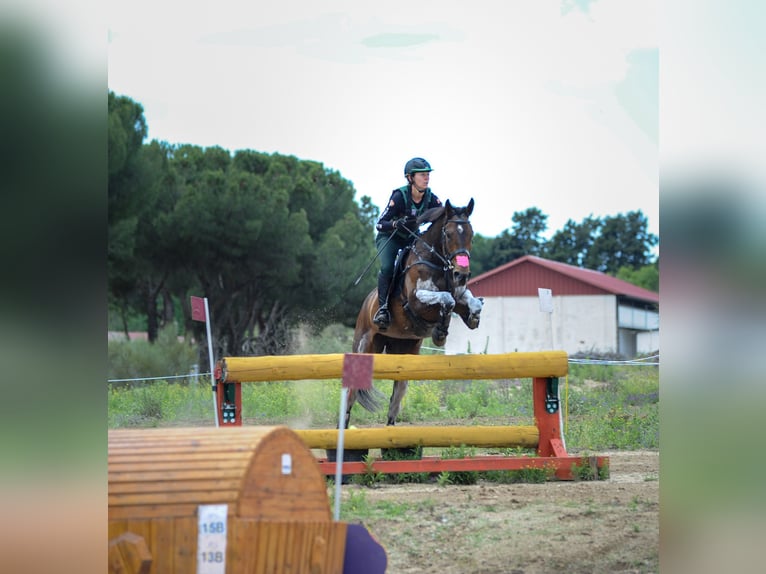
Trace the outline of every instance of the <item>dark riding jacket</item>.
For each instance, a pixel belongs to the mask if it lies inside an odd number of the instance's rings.
[[[409,234],[401,230],[397,231],[394,230],[394,222],[398,219],[405,217],[417,217],[426,210],[441,205],[440,199],[432,192],[430,188],[427,188],[420,202],[416,203],[412,198],[410,186],[406,185],[392,191],[391,196],[387,205],[376,223],[376,228],[379,236],[384,234],[386,238],[395,232],[398,237],[412,239]]]
[[[410,186],[406,186],[393,190],[389,202],[376,223],[377,235],[375,241],[379,254],[382,274],[390,278],[393,274],[393,269],[397,252],[401,249],[409,245],[414,241],[414,237],[405,230],[394,230],[394,221],[406,217],[418,216],[428,209],[441,206],[440,199],[428,187],[419,203],[413,202]]]

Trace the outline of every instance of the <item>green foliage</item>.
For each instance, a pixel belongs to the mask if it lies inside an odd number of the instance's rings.
[[[189,294],[203,294],[209,299],[218,354],[276,354],[289,352],[288,330],[305,316],[318,323],[337,321],[352,325],[360,302],[375,283],[371,274],[356,286],[352,281],[374,254],[373,231],[375,208],[368,199],[361,207],[355,202],[353,184],[318,162],[242,149],[233,154],[217,145],[208,148],[143,141],[148,130],[140,103],[109,93],[109,216],[108,267],[110,311],[124,319],[137,314],[144,315],[150,341],[155,341],[157,330],[175,318],[180,304],[184,330],[204,339],[204,325],[190,321]]]
[[[650,263],[649,255],[650,251],[658,242],[658,238],[647,231],[648,221],[640,210],[609,217],[603,219],[598,233],[583,262],[586,268],[609,273],[615,273],[622,267],[639,268]]]
[[[109,341],[107,350],[108,354],[108,379],[121,379],[184,375],[190,373],[194,364],[198,361],[197,349],[188,343],[178,340],[175,325],[170,325],[161,330],[157,341],[154,345],[144,340],[128,341]]]
[[[284,382],[260,382],[243,385],[242,392],[242,401],[243,411],[258,420],[270,421],[278,420],[282,417],[295,418],[302,415],[301,404],[298,399],[298,394],[293,386],[301,382],[286,381]]]
[[[609,478],[609,465],[604,465],[600,467],[595,467],[585,461],[583,464],[579,465],[575,463],[571,468],[572,474],[576,480],[583,481],[606,480]]]
[[[569,451],[659,448],[659,372],[657,366],[621,366],[606,364],[573,364],[567,378],[560,381],[564,433]],[[457,425],[461,421],[471,421],[475,424],[534,425],[531,379],[482,381],[412,381],[405,399],[402,420],[418,424],[442,421]],[[206,380],[182,379],[136,384],[110,384],[108,397],[109,427],[210,424],[213,420],[210,388]],[[341,385],[339,380],[307,380],[242,384],[244,424],[286,424],[295,428],[329,428],[337,424]],[[188,373],[194,353],[186,344],[178,341],[170,328],[162,331],[155,346],[143,341],[109,343],[110,378],[128,378]],[[341,345],[345,336],[338,326],[322,330],[320,336],[331,341],[316,342],[307,334],[305,349]],[[360,426],[380,425],[385,419],[385,412],[371,413],[356,405],[352,412],[352,424]],[[413,477],[398,477],[399,482],[439,480],[424,473],[414,473]],[[391,395],[393,381],[375,381],[375,385],[386,397]],[[519,456],[530,454],[526,448],[501,449],[504,454]],[[464,479],[451,472],[440,480],[458,484]],[[518,474],[505,476],[498,475],[492,480],[517,481]]]
[[[543,483],[552,479],[555,474],[555,467],[552,465],[545,465],[541,468],[530,466],[525,467],[518,470],[499,470],[485,471],[479,474],[482,480],[504,484],[527,483]]]
[[[531,387],[527,388],[526,399],[524,392],[515,392],[515,388],[500,381],[489,381],[477,380],[461,386],[462,390],[447,394],[445,399],[447,415],[463,419],[472,419],[477,417],[512,416],[531,416]]]
[[[385,474],[374,470],[373,465],[375,458],[369,454],[364,457],[365,469],[365,473],[353,475],[352,482],[355,484],[371,487],[383,482],[385,478]]]
[[[567,442],[588,450],[659,448],[659,374],[656,366],[618,368],[607,365],[572,365],[569,383],[575,387],[590,382],[597,385],[587,391],[580,389],[569,401],[569,420],[566,429]]]
[[[374,223],[379,211],[367,195],[357,204],[352,183],[319,162],[249,150],[229,151],[224,149],[144,140],[149,132],[141,104],[110,92],[108,102],[108,217],[107,270],[110,325],[135,324],[139,315],[153,343],[162,327],[179,320],[182,330],[200,341],[200,356],[204,356],[204,325],[190,321],[189,295],[204,294],[210,302],[217,356],[292,353],[291,329],[300,322],[310,322],[315,330],[333,322],[353,327],[359,303],[374,286],[374,273],[367,273],[356,286],[353,282],[374,255]],[[472,266],[476,275],[529,253],[611,273],[619,273],[647,286],[657,282],[648,266],[658,238],[647,232],[647,220],[640,210],[602,219],[588,218],[579,224],[571,222],[548,243],[541,237],[547,228],[547,216],[534,206],[512,214],[512,227],[493,239],[475,235]]]
[[[659,292],[659,266],[657,260],[652,264],[643,266],[636,269],[624,266],[619,268],[615,276],[618,278],[638,286],[655,292]]]
[[[406,460],[418,460],[422,459],[423,453],[423,448],[419,446],[412,448],[395,448],[381,449],[382,459],[387,461]],[[388,474],[384,475],[385,482],[394,484],[413,483],[422,483],[429,482],[430,478],[430,474],[426,472],[415,472],[409,473]]]
[[[445,486],[453,484],[452,478],[451,477],[451,473],[448,471],[442,471],[437,477],[436,481],[439,486]]]
[[[450,471],[448,475],[449,484],[460,484],[465,485],[476,484],[481,473],[474,471]],[[446,459],[459,459],[470,458],[476,455],[476,448],[462,445],[459,447],[449,447],[441,451],[441,458]]]
[[[303,323],[296,328],[293,336],[295,353],[298,354],[321,354],[348,353],[352,346],[353,332],[349,328],[337,323],[330,324],[317,331],[308,323]]]
[[[211,393],[209,384],[178,384],[161,380],[149,383],[124,386],[114,386],[108,390],[108,428],[131,427],[154,427],[170,421],[186,421],[186,424],[202,424],[206,421],[210,422],[214,421],[211,404]]]
[[[401,418],[403,422],[412,422],[438,418],[442,409],[440,388],[432,382],[422,381],[414,381],[409,383],[407,393],[404,400],[404,407],[401,413]]]
[[[512,214],[513,226],[494,238],[486,238],[477,233],[474,238],[472,265],[475,274],[485,272],[525,255],[535,255],[576,266],[616,274],[622,269],[639,270],[652,264],[652,249],[659,243],[659,238],[648,232],[648,221],[640,210],[603,218],[588,216],[578,223],[569,219],[563,228],[555,232],[549,240],[542,239],[542,234],[547,228],[547,216],[535,207]],[[650,271],[644,271],[632,278],[642,282],[636,283],[648,289],[658,290],[650,287],[652,279]]]
[[[538,208],[532,207],[523,212],[515,212],[512,217],[513,226],[510,230],[506,230],[490,242],[487,261],[479,261],[481,268],[492,269],[525,255],[542,255],[545,243],[541,235],[547,228],[547,215],[543,214]],[[484,250],[479,251],[480,258]]]

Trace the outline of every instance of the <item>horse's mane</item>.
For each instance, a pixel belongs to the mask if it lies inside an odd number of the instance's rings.
[[[443,215],[445,211],[445,206],[438,206],[425,210],[417,219],[418,226],[424,223],[432,223],[439,219]]]
[[[468,206],[460,207],[452,206],[448,199],[446,204],[428,209],[421,214],[417,219],[418,226],[425,223],[432,223],[422,235],[431,237],[434,231],[441,228],[446,221],[447,207],[448,205],[453,215],[459,215],[467,219],[469,217],[473,207],[473,199],[472,199]]]

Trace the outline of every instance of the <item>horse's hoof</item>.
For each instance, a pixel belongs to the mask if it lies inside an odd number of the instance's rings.
[[[480,317],[477,315],[473,315],[469,317],[468,326],[471,329],[476,329],[479,325],[480,321]]]

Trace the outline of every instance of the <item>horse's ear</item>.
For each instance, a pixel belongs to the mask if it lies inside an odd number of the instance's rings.
[[[474,200],[475,199],[471,198],[466,208],[467,214],[469,216],[470,216],[473,210],[474,206]]]

